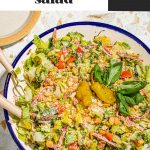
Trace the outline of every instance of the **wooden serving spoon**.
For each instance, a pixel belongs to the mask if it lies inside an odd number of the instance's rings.
[[[4,110],[5,109],[12,114],[19,118],[21,118],[22,112],[20,108],[7,100],[5,97],[0,94],[0,108],[1,106]]]
[[[14,115],[20,118],[21,118],[21,113],[22,113],[20,108],[15,105],[7,100],[6,98],[1,95],[0,96],[0,107],[4,108],[5,109]],[[17,80],[18,80],[16,75],[15,74],[15,73],[12,66],[7,60],[3,53],[1,47],[0,49],[0,63],[2,63],[2,64],[8,72],[9,73],[11,74],[12,81],[14,81],[13,84],[14,82],[14,87],[17,87],[17,91],[18,89],[18,88],[19,85]],[[15,88],[13,89],[15,90]]]

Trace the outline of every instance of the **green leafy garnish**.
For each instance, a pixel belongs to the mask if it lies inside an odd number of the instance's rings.
[[[123,63],[121,62],[116,62],[118,63],[114,63],[113,66],[112,64],[109,70],[109,75],[107,85],[110,85],[114,83],[120,78],[120,73],[121,75]]]
[[[145,87],[147,83],[148,82],[142,81],[126,81],[122,83],[118,88],[118,92],[125,95],[130,95],[135,94]]]
[[[125,116],[129,116],[130,114],[128,109],[128,105],[126,101],[124,96],[122,94],[118,93],[117,95],[119,104],[119,109],[120,113],[121,113]]]
[[[120,93],[117,93],[117,96],[119,105],[119,109],[120,113],[121,113],[125,116],[129,116],[130,115],[128,107],[131,106],[137,105],[138,104],[142,102],[143,102],[144,98],[144,96],[143,96],[139,93],[138,93],[135,95],[127,96]]]
[[[95,65],[94,70],[94,76],[96,80],[100,83],[103,83],[103,72],[99,66],[100,65]]]
[[[115,62],[117,63],[112,63],[111,67],[108,69],[102,70],[99,65],[96,64],[93,70],[94,76],[94,77],[98,82],[106,85],[110,85],[116,82],[120,77],[121,71],[122,71],[122,67],[123,63],[121,62]]]

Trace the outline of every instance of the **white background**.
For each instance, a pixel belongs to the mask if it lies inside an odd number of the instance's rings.
[[[107,11],[108,9],[108,0],[73,0],[73,4],[35,4],[35,0],[0,0],[0,10],[50,10],[48,11],[55,10],[62,10],[66,11],[71,10],[79,10],[83,11],[84,10],[101,11]]]

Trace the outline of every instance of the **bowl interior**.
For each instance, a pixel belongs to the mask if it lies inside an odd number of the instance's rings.
[[[129,33],[119,28],[109,25],[100,23],[88,22],[79,22],[77,23],[72,23],[64,25],[57,27],[58,31],[58,37],[61,37],[65,35],[69,32],[77,31],[81,33],[85,36],[85,38],[89,40],[91,39],[95,36],[101,31],[104,30],[102,34],[104,34],[110,37],[112,41],[113,42],[118,41],[122,41],[126,42],[131,45],[132,50],[137,52],[141,54],[141,58],[144,59],[144,63],[149,65],[150,61],[149,56],[150,51],[148,47],[138,39]],[[17,138],[17,133],[15,124],[12,124],[11,122],[11,118],[5,110],[5,116],[8,127],[11,134],[14,140],[20,149],[24,149],[28,150],[32,149],[27,145],[26,145],[21,141]],[[29,57],[28,54],[29,50],[33,51],[34,53],[35,49],[35,46],[34,46],[31,41],[23,50],[18,56],[14,62],[13,65],[16,69],[18,67],[22,68],[22,65],[25,60]],[[12,90],[13,88],[13,84],[8,75],[5,86],[4,95],[10,101],[14,103],[14,98]],[[50,30],[49,30],[40,35],[44,41],[46,41],[51,37],[53,29],[52,29]],[[20,79],[24,77],[20,73],[19,77]]]

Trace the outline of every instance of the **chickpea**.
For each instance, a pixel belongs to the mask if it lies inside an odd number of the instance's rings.
[[[113,125],[115,121],[115,118],[114,117],[110,117],[109,120],[110,125]]]
[[[117,125],[121,123],[120,122],[119,118],[115,117],[110,117],[109,120],[110,125],[115,125],[113,124]]]
[[[120,124],[120,120],[116,117],[115,116],[114,123],[116,125]]]
[[[89,57],[89,54],[87,53],[85,53],[84,57],[87,58]]]
[[[52,141],[48,140],[46,143],[46,147],[51,148],[53,148],[54,145]]]
[[[99,132],[100,134],[105,135],[106,132],[105,131],[100,129]]]
[[[136,104],[134,107],[135,110],[138,110],[139,108],[138,104],[137,106]]]
[[[150,123],[148,123],[148,128],[150,128]]]
[[[91,118],[88,116],[89,117],[85,117],[85,119],[87,122],[91,122]]]
[[[143,139],[139,139],[141,140],[138,140],[138,145],[141,146],[144,144],[144,140]]]
[[[96,124],[100,124],[101,123],[101,119],[100,118],[96,118],[94,122]]]
[[[89,109],[85,109],[85,113],[89,113],[90,112]]]

